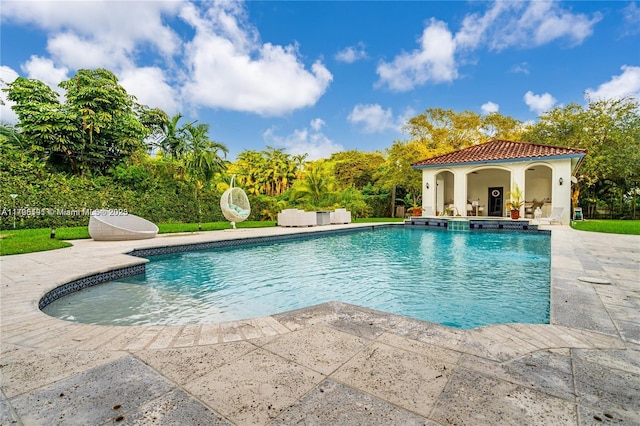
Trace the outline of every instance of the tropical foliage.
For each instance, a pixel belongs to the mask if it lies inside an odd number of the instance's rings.
[[[140,104],[120,86],[115,75],[105,69],[79,70],[76,76],[59,84],[63,97],[41,81],[18,78],[5,89],[19,120],[15,127],[0,125],[0,199],[2,228],[21,228],[87,225],[88,211],[98,208],[124,209],[159,223],[202,222],[224,221],[219,208],[219,197],[227,187],[231,174],[237,175],[237,183],[249,195],[252,208],[250,220],[275,220],[278,212],[289,207],[316,209],[348,208],[355,217],[392,217],[396,212],[395,205],[420,206],[421,174],[410,166],[417,161],[497,138],[587,148],[588,154],[578,173],[576,202],[585,208],[587,218],[605,210],[611,216],[634,216],[640,189],[640,107],[635,99],[592,101],[586,107],[574,104],[556,108],[542,115],[537,122],[526,125],[510,117],[496,113],[483,116],[469,111],[429,108],[407,121],[404,127],[407,139],[394,141],[382,152],[342,151],[324,159],[310,161],[306,155],[291,155],[282,148],[268,146],[263,151],[243,150],[233,162],[227,161],[228,146],[211,138],[209,124],[190,121],[180,113],[170,117],[164,111]]]
[[[537,122],[528,127],[523,135],[524,139],[533,142],[587,149],[587,154],[577,173],[576,196],[579,205],[584,206],[587,217],[594,217],[600,212],[605,212],[612,216],[634,216],[637,200],[640,190],[640,103],[634,97],[615,100],[591,100],[586,107],[575,104],[555,108],[541,116]]]
[[[84,175],[89,172],[93,174],[104,174],[111,168],[133,153],[143,148],[145,138],[152,133],[152,128],[145,126],[140,118],[142,108],[136,104],[134,98],[126,93],[113,73],[104,69],[79,70],[76,76],[58,85],[65,91],[65,102],[61,103],[56,92],[40,81],[20,77],[7,86],[8,99],[15,102],[14,110],[19,118],[18,128],[24,138],[34,145],[34,149],[41,151],[47,162],[56,169]],[[145,113],[145,118],[149,117],[149,113]]]

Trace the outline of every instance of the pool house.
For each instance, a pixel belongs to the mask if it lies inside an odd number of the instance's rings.
[[[412,168],[422,171],[422,198],[423,216],[469,216],[489,218],[501,218],[508,217],[507,204],[509,200],[509,193],[516,185],[522,191],[524,203],[520,210],[520,217],[533,220],[535,207],[540,207],[542,216],[547,218],[555,207],[563,209],[560,218],[561,223],[568,224],[571,216],[571,186],[575,181],[574,175],[587,151],[583,149],[562,147],[504,140],[490,140],[492,141],[413,163]]]

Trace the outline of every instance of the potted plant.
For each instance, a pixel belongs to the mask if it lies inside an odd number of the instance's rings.
[[[514,184],[510,193],[509,194],[509,200],[507,203],[507,208],[510,212],[511,219],[519,219],[520,215],[520,209],[524,203],[522,191],[517,184]]]
[[[418,196],[410,194],[406,194],[405,199],[405,203],[410,205],[411,203],[412,207],[408,208],[408,212],[413,216],[422,216],[422,213],[423,209],[421,203],[421,198],[418,194]]]
[[[412,216],[422,216],[422,207],[417,205],[415,205],[409,209],[411,213]]]

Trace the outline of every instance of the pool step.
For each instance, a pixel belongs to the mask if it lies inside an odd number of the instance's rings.
[[[412,217],[404,221],[405,226],[412,226],[455,231],[511,231],[537,233],[550,233],[550,231],[544,230],[539,230],[537,225],[532,224],[527,220],[495,219],[486,219],[451,217]]]
[[[453,220],[449,220],[447,229],[450,231],[456,231],[469,232],[470,230],[470,224],[469,220],[461,219],[457,219]]]

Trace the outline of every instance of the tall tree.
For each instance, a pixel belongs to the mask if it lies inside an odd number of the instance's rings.
[[[483,117],[482,121],[481,132],[489,138],[519,141],[524,130],[524,126],[522,122],[512,117],[503,115],[498,113],[492,113]]]
[[[523,135],[524,140],[538,143],[588,149],[587,154],[578,172],[578,183],[574,188],[580,191],[582,200],[593,208],[598,199],[621,199],[625,193],[638,189],[640,178],[640,103],[633,98],[605,99],[589,101],[586,107],[574,103],[563,107],[557,107],[540,116],[537,122],[527,127]]]
[[[94,173],[103,174],[137,150],[144,149],[144,140],[153,130],[142,123],[138,114],[140,107],[118,82],[114,74],[104,69],[79,70],[74,78],[60,83],[60,87],[66,90],[66,102],[61,104],[56,93],[41,81],[19,77],[6,87],[8,98],[16,103],[12,107],[18,116],[20,129],[24,137],[34,144],[42,147],[51,164],[82,174],[89,170]]]
[[[76,153],[83,166],[103,173],[126,157],[138,150],[145,148],[144,139],[150,134],[150,130],[141,123],[134,108],[134,97],[128,94],[124,88],[119,85],[117,77],[111,72],[105,69],[80,69],[72,79],[61,82],[59,86],[66,90],[66,104],[77,113],[81,124],[81,149]]]
[[[261,175],[264,168],[264,164],[265,160],[260,152],[253,150],[245,150],[238,155],[236,161],[230,165],[228,170],[230,174],[236,174],[237,180],[247,193],[253,195],[260,195],[262,190]]]
[[[81,132],[76,123],[77,115],[73,109],[59,102],[57,93],[44,83],[38,80],[19,77],[2,90],[7,91],[7,98],[16,104],[11,107],[17,114],[19,121],[17,125],[23,139],[40,148],[45,154],[47,161],[54,165],[62,163],[70,166],[73,171],[78,172],[78,163],[76,153],[80,147],[80,136]]]
[[[158,108],[150,108],[145,105],[135,104],[134,108],[141,124],[148,129],[149,134],[145,141],[148,150],[152,150],[156,148],[161,148],[157,143],[165,138],[166,126],[169,121],[168,115],[162,110]]]
[[[178,113],[163,123],[161,133],[158,139],[157,145],[161,150],[174,159],[180,158],[185,150],[185,128],[179,127],[178,123],[183,118],[182,114]]]
[[[408,194],[412,204],[419,204],[421,195],[422,173],[411,168],[411,164],[422,159],[426,158],[431,151],[418,141],[411,141],[407,142],[399,141],[394,141],[391,147],[387,149],[387,157],[384,166],[380,168],[378,177],[382,183],[382,187],[392,192],[391,204],[391,212],[395,207],[395,203],[396,193],[400,190],[402,198]]]
[[[268,146],[267,149],[259,152],[251,150],[244,151],[239,154],[236,162],[231,165],[230,172],[236,174],[239,181],[248,192],[254,195],[262,194],[272,196],[281,195],[290,189],[295,181],[300,179],[300,171],[303,166],[306,155],[298,156],[292,156],[284,152],[284,149]]]
[[[305,199],[310,206],[314,208],[321,207],[325,207],[333,203],[333,199],[330,199],[334,189],[334,182],[331,174],[328,173],[326,165],[320,161],[309,165],[303,174],[303,179],[295,183],[292,193],[292,199],[298,200]]]
[[[478,114],[468,111],[457,113],[451,109],[429,108],[425,112],[408,120],[404,127],[404,131],[410,135],[413,140],[423,144],[436,155],[459,149],[479,143],[486,139],[479,130],[482,124],[482,117]]]
[[[482,143],[494,138],[507,139],[519,139],[522,129],[522,123],[510,117],[495,113],[483,116],[471,111],[456,112],[450,109],[434,108],[428,108],[425,112],[409,119],[403,128],[404,132],[409,134],[411,140],[420,144],[425,148],[426,158],[447,153],[463,148]]]
[[[220,173],[226,170],[226,156],[228,149],[224,144],[210,140],[208,136],[209,124],[198,124],[197,126],[191,123],[187,123],[184,128],[185,132],[185,151],[184,158],[187,171],[194,185],[194,194],[197,207],[198,227],[201,228],[201,212],[200,193],[204,186],[211,180],[215,173]],[[223,158],[218,154],[223,152]]]
[[[377,180],[375,176],[385,160],[384,156],[378,152],[368,153],[354,150],[344,151],[332,154],[329,161],[334,163],[334,173],[337,183],[343,187],[353,187],[359,190],[370,184],[374,185]]]

